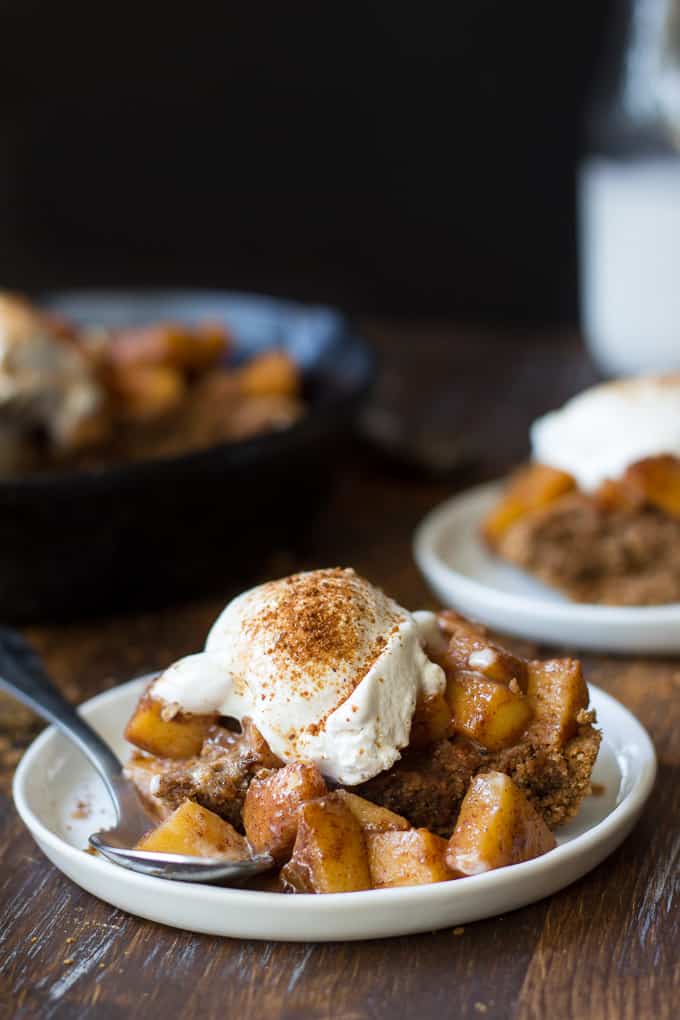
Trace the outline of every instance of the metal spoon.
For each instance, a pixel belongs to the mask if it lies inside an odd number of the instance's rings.
[[[147,812],[135,786],[124,774],[122,764],[110,748],[53,686],[38,655],[23,637],[9,628],[0,627],[0,686],[57,728],[81,750],[100,775],[113,802],[117,821],[116,826],[91,834],[89,843],[110,861],[143,874],[186,882],[236,882],[270,869],[274,862],[268,855],[254,856],[246,861],[155,853],[130,849],[157,822]]]

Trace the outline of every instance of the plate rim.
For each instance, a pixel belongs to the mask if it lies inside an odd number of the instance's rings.
[[[606,606],[592,603],[558,602],[544,602],[538,597],[503,591],[468,576],[450,566],[436,550],[437,542],[454,513],[464,511],[465,505],[501,491],[504,479],[502,478],[468,488],[450,497],[430,510],[416,527],[413,539],[413,553],[418,566],[427,579],[433,576],[445,584],[455,583],[458,588],[478,600],[482,599],[498,610],[510,607],[519,613],[527,614],[538,610],[545,622],[557,625],[564,623],[577,624],[582,621],[587,626],[597,623],[624,629],[634,624],[642,625],[680,623],[680,602],[655,606]]]
[[[653,788],[657,771],[657,758],[653,743],[645,728],[629,709],[611,695],[594,685],[589,685],[591,692],[612,705],[615,711],[624,713],[636,734],[636,743],[642,750],[641,767],[630,790],[608,815],[590,829],[539,858],[465,879],[465,888],[470,892],[477,888],[483,897],[485,890],[510,885],[516,877],[532,872],[538,877],[558,865],[577,858],[617,835],[635,822]],[[116,875],[118,881],[132,888],[148,890],[161,881],[168,885],[168,880],[140,875],[88,854],[72,845],[48,828],[29,805],[26,789],[34,763],[49,745],[60,736],[54,726],[48,726],[27,748],[15,772],[12,789],[16,810],[36,842],[46,844],[60,856],[65,856],[77,868],[83,868],[103,878]],[[455,899],[457,881],[344,893],[285,896],[286,912],[301,917],[326,915],[330,907],[337,915],[378,904],[395,906]],[[182,902],[213,904],[216,896],[225,907],[244,908],[256,904],[261,907],[281,907],[283,893],[185,883],[171,881],[172,891]],[[100,706],[124,696],[133,688],[141,689],[150,677],[146,675],[128,681],[83,702],[78,709],[86,717]]]

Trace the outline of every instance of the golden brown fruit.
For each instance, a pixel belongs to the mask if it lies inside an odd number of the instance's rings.
[[[270,768],[274,769],[279,768],[284,764],[271,750],[266,740],[249,717],[244,717],[241,721],[241,727],[242,735],[249,749],[249,755],[255,760],[261,763],[263,768]]]
[[[326,784],[318,769],[313,764],[293,763],[272,772],[264,772],[255,776],[249,785],[244,802],[242,815],[246,836],[255,853],[269,853],[279,861],[286,861],[292,851],[298,829],[298,809],[302,803],[323,796],[327,791]]]
[[[449,648],[442,658],[437,658],[449,676],[454,670],[472,670],[482,674],[489,679],[508,685],[512,680],[516,680],[520,688],[525,692],[527,680],[527,666],[526,662],[488,639],[484,628],[474,624],[451,611],[443,611],[438,614],[438,620],[440,627],[449,640]]]
[[[247,859],[250,855],[246,841],[229,823],[212,812],[192,801],[186,800],[162,823],[139,841],[136,848],[152,852],[180,854],[203,857],[221,857],[237,860]]]
[[[160,417],[176,409],[183,401],[186,390],[186,383],[181,374],[174,368],[166,366],[144,365],[134,366],[121,365],[113,367],[109,379],[111,390],[115,398],[117,412],[123,420],[131,422],[147,422]]]
[[[273,395],[292,396],[298,395],[300,388],[300,379],[297,367],[291,358],[284,351],[269,351],[255,357],[238,370],[237,376],[241,392],[248,397]]]
[[[456,826],[448,844],[446,859],[449,868],[465,875],[473,875],[538,857],[556,846],[555,838],[543,820],[519,789],[507,775],[497,772],[487,772],[474,777],[463,800]]]
[[[529,725],[533,714],[532,705],[527,697],[518,690],[513,691],[509,687],[476,673],[460,670],[448,684],[447,691],[453,715],[453,730],[492,751],[498,751],[515,744]]]
[[[298,892],[321,893],[347,892],[369,889],[371,884],[366,844],[360,823],[341,797],[331,794],[323,798],[305,803],[300,807],[297,836],[292,857],[282,870],[281,876],[287,886]]]
[[[644,459],[630,466],[625,473],[624,482],[643,497],[647,502],[660,509],[670,516],[680,519],[680,459],[671,455],[662,455]]]
[[[542,509],[576,487],[575,478],[564,472],[541,463],[532,463],[519,470],[509,481],[500,500],[490,512],[483,523],[482,530],[483,536],[490,545],[494,546],[511,526],[527,514]]]
[[[160,324],[121,331],[113,336],[109,349],[110,358],[114,364],[131,368],[143,366],[179,368],[182,363],[183,353],[187,340],[186,331],[172,324]]]
[[[184,350],[183,368],[191,373],[203,372],[225,358],[231,346],[231,339],[226,329],[218,323],[206,321],[195,327]]]
[[[409,741],[409,747],[416,749],[426,747],[444,738],[449,735],[452,719],[451,707],[443,694],[438,693],[419,699],[416,705],[411,727]]]
[[[593,500],[599,509],[606,512],[637,510],[643,506],[645,501],[643,494],[636,489],[634,485],[624,478],[616,480],[607,479],[601,483],[592,495]]]
[[[143,750],[160,757],[179,759],[192,757],[200,753],[204,738],[216,717],[212,715],[194,715],[177,712],[171,715],[171,708],[158,700],[145,693],[141,698],[133,715],[127,725],[124,735],[126,740]]]
[[[124,331],[115,336],[110,346],[110,356],[113,363],[127,368],[150,367],[170,368],[182,372],[203,371],[220,359],[228,350],[228,341],[226,331],[218,324],[204,323],[191,330],[181,325],[169,323]]]
[[[562,745],[577,732],[579,713],[588,707],[589,696],[579,660],[564,658],[544,661],[533,661],[528,664],[528,684],[527,695],[534,712],[534,720],[532,726],[540,736],[540,742]]]
[[[334,795],[340,798],[352,812],[359,822],[364,833],[371,833],[398,830],[405,830],[411,828],[410,824],[404,817],[348,791],[344,790],[337,790]]]
[[[407,831],[392,831],[368,834],[367,838],[368,856],[373,888],[426,884],[450,880],[456,877],[446,865],[447,841],[425,829],[411,829]]]

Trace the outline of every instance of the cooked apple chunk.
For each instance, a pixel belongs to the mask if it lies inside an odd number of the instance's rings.
[[[402,816],[348,791],[344,790],[337,790],[334,795],[341,799],[349,808],[358,820],[364,833],[379,833],[398,830],[405,830],[411,828],[410,823]]]
[[[473,672],[459,670],[449,682],[447,692],[453,714],[453,730],[493,752],[515,744],[526,729],[534,713],[529,699],[519,691]]]
[[[447,674],[457,670],[474,671],[480,673],[487,678],[508,685],[514,680],[522,691],[526,691],[527,679],[527,669],[526,662],[488,639],[484,627],[474,624],[449,609],[438,613],[439,626],[449,641],[448,650],[440,661]]]
[[[294,763],[273,771],[264,771],[254,777],[248,788],[243,806],[243,823],[248,841],[256,853],[267,852],[280,861],[286,860],[292,851],[297,833],[298,823],[298,810],[301,804],[322,796],[327,792],[326,784],[318,769],[312,764]]]
[[[122,420],[131,424],[142,424],[164,416],[177,409],[185,397],[186,383],[180,372],[171,367],[158,365],[139,365],[134,368],[119,364],[110,367],[109,383],[115,402],[117,414]]]
[[[367,834],[368,857],[372,883],[374,888],[427,884],[449,880],[456,877],[446,865],[447,841],[425,829],[411,829],[407,831],[393,831]]]
[[[556,846],[555,838],[543,820],[519,789],[507,775],[497,772],[487,772],[474,777],[463,800],[456,826],[448,844],[446,859],[449,868],[467,876],[474,875],[538,857]]]
[[[139,841],[136,848],[142,850],[161,853],[181,854],[202,857],[220,857],[237,860],[246,859],[250,856],[246,840],[227,822],[212,812],[192,801],[186,800],[162,823]]]
[[[424,748],[450,735],[450,731],[452,714],[450,706],[444,695],[440,693],[424,697],[417,702],[411,726],[409,741],[410,748]]]
[[[484,521],[482,530],[485,539],[492,546],[498,543],[508,529],[522,518],[535,511],[542,509],[576,487],[574,477],[560,470],[540,463],[532,463],[519,470],[510,480],[499,503],[493,508]]]
[[[644,507],[645,499],[644,493],[638,489],[625,476],[618,479],[605,479],[592,494],[592,498],[597,509],[608,513],[620,511],[640,511]]]
[[[296,396],[300,388],[300,375],[295,363],[285,351],[271,350],[256,356],[249,361],[237,372],[236,377],[242,393],[251,397],[274,395]]]
[[[538,730],[542,743],[553,743],[561,746],[576,733],[579,724],[578,715],[588,707],[589,697],[587,686],[582,674],[581,664],[577,659],[564,658],[544,661],[533,661],[528,664],[528,682],[527,695],[534,712],[532,728]]]
[[[139,748],[159,757],[179,759],[192,757],[199,754],[206,735],[216,717],[212,715],[195,715],[183,713],[179,711],[173,713],[171,707],[145,693],[140,700],[134,713],[127,725],[124,735],[127,740]]]
[[[644,459],[630,466],[624,476],[624,482],[649,503],[674,518],[680,518],[680,459],[671,455],[662,455]]]
[[[343,799],[335,794],[330,794],[325,797],[304,803],[299,809],[298,830],[292,857],[282,870],[281,877],[287,887],[299,892],[316,893],[336,893],[371,889],[371,882],[365,838],[359,821]]]

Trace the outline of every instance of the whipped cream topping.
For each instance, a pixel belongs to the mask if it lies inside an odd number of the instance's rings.
[[[153,697],[192,713],[216,713],[242,719],[249,716],[282,761],[313,761],[326,777],[349,786],[361,783],[393,765],[408,742],[417,697],[441,692],[445,685],[444,671],[425,654],[425,645],[436,650],[442,640],[433,613],[409,613],[352,570],[340,568],[303,573],[263,584],[235,598],[223,611],[209,633],[204,652],[181,659],[162,674],[150,689]]]
[[[680,374],[619,380],[592,387],[568,401],[563,407],[538,419],[531,428],[532,459],[562,470],[572,475],[581,489],[591,492],[607,479],[615,480],[620,477],[630,465],[644,458],[665,454],[680,456]]]
[[[77,438],[78,432],[101,408],[104,402],[104,393],[89,361],[77,346],[59,339],[53,332],[44,316],[23,299],[0,292],[0,416],[5,426],[9,425],[21,430],[38,426],[44,427],[56,445],[68,444]]]

